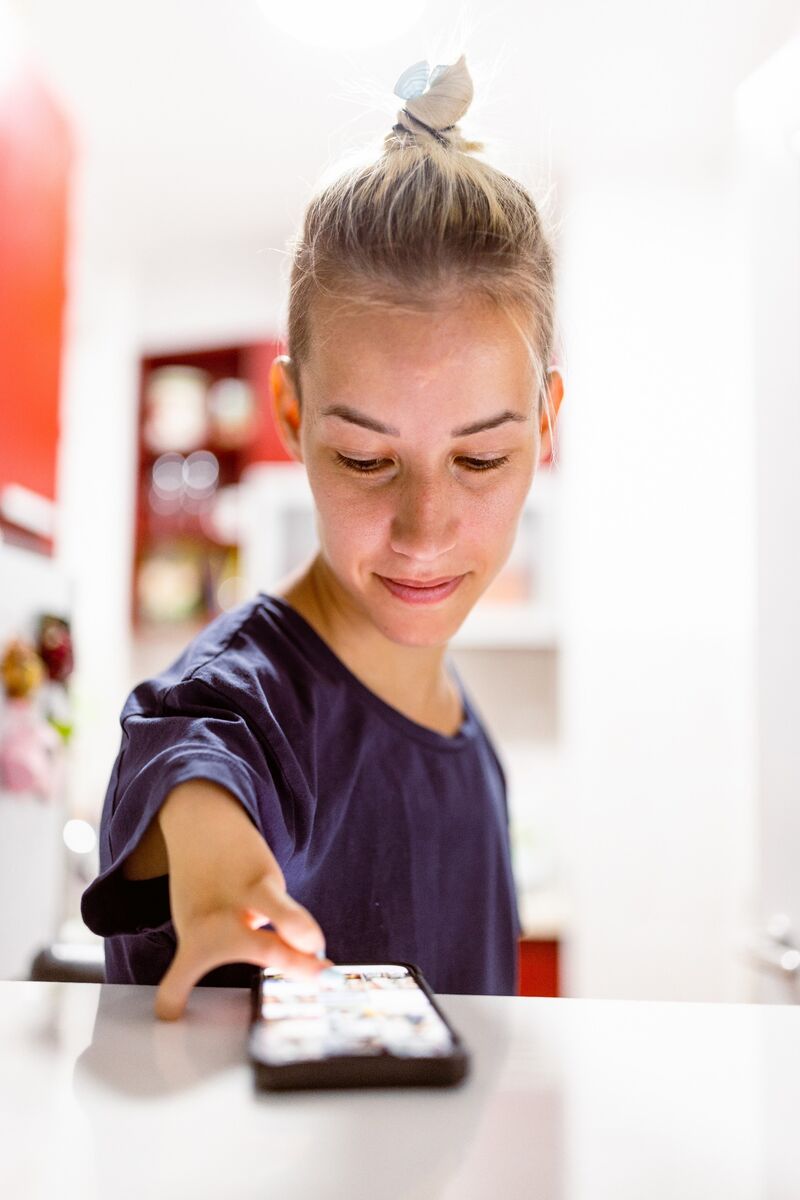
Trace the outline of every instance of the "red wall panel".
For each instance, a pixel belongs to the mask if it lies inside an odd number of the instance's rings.
[[[65,294],[68,182],[73,147],[67,125],[36,74],[27,67],[19,71],[0,91],[0,488],[9,481],[18,483],[55,500],[56,460],[59,429],[59,385]]]

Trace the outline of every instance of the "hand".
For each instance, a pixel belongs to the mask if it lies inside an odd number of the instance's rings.
[[[192,986],[210,970],[227,962],[248,962],[260,966],[274,966],[287,975],[311,977],[333,962],[315,957],[325,946],[323,931],[311,914],[288,894],[281,867],[239,801],[219,785],[199,778],[175,787],[160,810],[159,821],[167,848],[171,911],[177,938],[177,950],[155,996],[155,1014],[161,1020],[174,1020],[182,1015]],[[269,919],[275,931],[257,928]]]

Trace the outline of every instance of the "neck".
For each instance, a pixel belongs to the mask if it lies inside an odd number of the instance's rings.
[[[453,702],[454,686],[443,666],[447,645],[409,646],[396,643],[387,638],[352,601],[340,586],[318,553],[311,562],[273,589],[274,594],[281,595],[301,614],[352,672],[372,690],[400,708],[419,711],[439,709]]]

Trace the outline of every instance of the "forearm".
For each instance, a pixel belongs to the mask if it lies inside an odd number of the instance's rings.
[[[132,880],[142,880],[169,874],[169,861],[200,837],[207,846],[215,844],[215,839],[223,838],[227,840],[254,830],[253,824],[238,800],[220,785],[206,779],[191,779],[172,789],[151,822],[137,847],[123,862],[121,868],[124,878]]]
[[[201,838],[205,847],[213,846],[216,839],[256,832],[254,825],[240,801],[225,788],[213,781],[197,778],[182,783],[171,791],[159,811],[156,819],[162,835],[168,860],[178,852],[197,844]]]

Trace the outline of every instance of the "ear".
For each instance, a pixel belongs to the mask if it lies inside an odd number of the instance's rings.
[[[303,461],[300,433],[301,423],[301,408],[296,383],[296,375],[293,361],[287,355],[279,355],[273,361],[270,368],[269,381],[274,419],[284,446],[293,458],[299,461]]]
[[[549,421],[547,411],[543,411],[541,419],[539,464],[547,463],[551,461],[553,449],[550,427],[550,423],[555,433],[557,419],[564,393],[564,379],[560,368],[554,365],[548,368],[547,374],[548,382]]]

